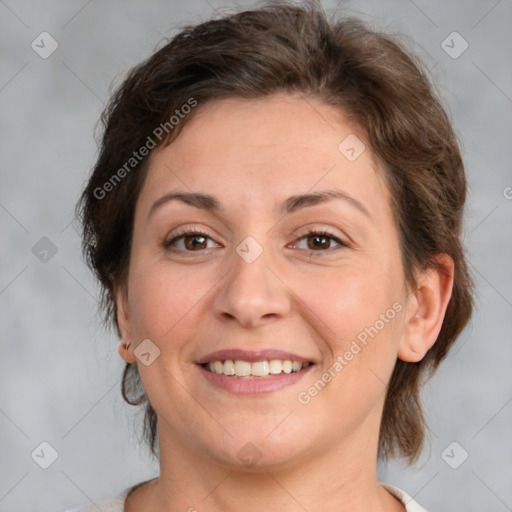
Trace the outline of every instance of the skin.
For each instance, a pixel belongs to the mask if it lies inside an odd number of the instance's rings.
[[[126,501],[125,510],[276,511],[399,511],[405,507],[376,481],[378,434],[386,390],[397,357],[407,361],[420,361],[437,338],[452,290],[453,261],[443,254],[437,260],[443,271],[431,270],[417,275],[418,286],[411,290],[406,285],[400,257],[398,235],[382,170],[368,148],[352,163],[338,150],[338,146],[352,132],[364,139],[335,109],[314,99],[280,94],[260,100],[220,99],[202,106],[173,143],[152,153],[147,177],[137,202],[128,282],[116,290],[116,304],[122,337],[119,352],[125,361],[137,362],[145,389],[158,415],[161,457],[159,478],[135,490]],[[236,395],[212,386],[198,371],[196,360],[214,351],[235,348],[247,350],[278,349],[305,356],[316,364],[298,383],[274,392],[256,396]],[[306,406],[298,402],[298,394],[305,391],[350,348],[350,344],[363,329],[374,324],[396,302],[403,308]],[[365,206],[368,216],[348,201],[336,199],[283,215],[277,209],[289,196],[338,188]],[[148,212],[156,200],[175,190],[211,194],[222,204],[222,211],[213,213],[173,199]],[[210,238],[199,238],[200,250],[182,238],[175,242],[176,254],[163,247],[181,227],[199,229]],[[148,367],[136,359],[134,350],[143,339],[149,339],[162,351]],[[249,264],[235,250],[250,235],[264,248],[262,254]],[[246,467],[236,455],[250,441],[262,456],[254,466]],[[314,235],[303,238],[309,230],[328,230],[347,247],[330,238],[321,240],[321,248],[312,248]]]

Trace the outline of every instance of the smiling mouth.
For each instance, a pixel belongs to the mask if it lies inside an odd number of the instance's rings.
[[[248,379],[277,376],[284,374],[297,373],[312,365],[312,362],[302,362],[287,360],[267,360],[252,362],[241,360],[231,360],[218,360],[207,363],[201,364],[203,368],[212,373],[216,374]]]

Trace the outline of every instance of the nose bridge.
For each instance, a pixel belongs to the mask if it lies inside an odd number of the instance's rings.
[[[245,327],[256,327],[272,318],[284,315],[290,309],[289,297],[285,286],[277,277],[272,269],[274,258],[273,249],[268,238],[264,238],[264,243],[260,244],[255,237],[248,236],[234,249],[229,262],[230,270],[216,296],[214,306],[216,315],[236,320]],[[262,239],[266,236],[262,234],[258,238]]]

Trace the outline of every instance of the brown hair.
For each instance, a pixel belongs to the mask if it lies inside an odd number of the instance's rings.
[[[397,360],[387,393],[380,430],[379,457],[403,456],[413,463],[423,447],[425,423],[420,400],[420,385],[432,374],[470,318],[473,306],[472,283],[465,260],[460,237],[466,186],[463,164],[457,141],[448,118],[420,64],[387,35],[374,31],[356,19],[328,20],[318,3],[311,1],[302,6],[278,2],[185,28],[147,60],[134,68],[114,94],[102,116],[104,132],[96,165],[77,207],[82,222],[84,255],[102,285],[102,305],[107,319],[117,323],[113,293],[114,285],[125,284],[129,263],[135,205],[148,168],[148,156],[140,157],[142,146],[170,144],[198,109],[208,101],[225,97],[262,98],[278,92],[305,94],[337,108],[361,129],[374,155],[383,165],[398,229],[404,270],[409,285],[414,288],[414,271],[435,266],[435,255],[448,254],[455,261],[454,287],[439,337],[422,361],[414,363]],[[128,403],[146,405],[145,433],[153,454],[157,453],[157,427],[156,414],[146,396],[135,364],[127,364],[123,376],[122,394]],[[194,101],[200,107],[184,117],[180,113]],[[178,123],[169,121],[179,115]]]

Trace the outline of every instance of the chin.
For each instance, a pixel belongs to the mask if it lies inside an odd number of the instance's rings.
[[[291,433],[289,430],[277,433],[279,423],[283,418],[278,421],[272,421],[272,428],[268,428],[269,421],[260,422],[259,427],[255,428],[253,422],[245,428],[241,425],[236,429],[230,429],[231,436],[225,434],[222,445],[217,444],[210,447],[210,453],[221,464],[231,470],[254,473],[279,470],[307,460],[310,454],[314,449],[312,439],[306,432],[302,432],[298,425],[294,425]]]

